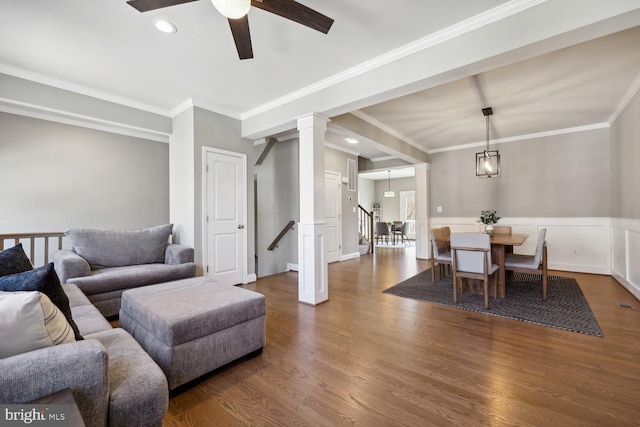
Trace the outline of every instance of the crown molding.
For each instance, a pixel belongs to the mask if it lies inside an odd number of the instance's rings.
[[[28,117],[71,125],[128,136],[165,143],[169,143],[169,134],[150,130],[115,122],[68,112],[20,102],[4,98],[0,98],[0,111],[4,112]]]
[[[108,93],[64,81],[48,76],[0,63],[0,73],[1,73],[38,83],[98,99],[122,105],[128,107],[168,117],[170,117],[170,113],[168,110]]]
[[[518,13],[547,1],[548,0],[513,0],[436,32],[353,67],[267,103],[250,110],[243,112],[240,116],[241,120],[253,117],[284,105],[363,74],[380,67],[421,51],[443,43],[447,41]]]
[[[638,92],[640,89],[640,75],[638,75],[618,104],[607,121],[610,126],[614,123],[620,114],[622,113],[629,103]]]
[[[343,152],[350,155],[356,156],[360,156],[360,153],[356,152],[357,151],[350,150],[335,144],[331,143],[325,142],[324,146],[333,149],[337,151]]]
[[[496,145],[527,140],[573,133],[609,128],[611,126],[607,123],[599,123],[595,124],[575,127],[542,132],[522,135],[491,140],[490,144]],[[471,148],[479,147],[483,147],[486,145],[486,141],[472,143],[429,150],[427,154],[433,154],[443,152],[454,151]]]

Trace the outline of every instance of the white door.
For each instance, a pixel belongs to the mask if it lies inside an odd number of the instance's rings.
[[[325,171],[325,213],[326,229],[325,242],[327,261],[328,263],[339,261],[341,257],[341,175],[335,172]]]
[[[246,155],[205,148],[205,208],[204,217],[205,243],[205,275],[224,284],[237,284],[246,282],[246,202]]]

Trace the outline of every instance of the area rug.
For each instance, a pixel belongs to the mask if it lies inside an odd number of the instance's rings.
[[[604,336],[576,280],[568,277],[548,276],[548,296],[546,302],[542,302],[542,279],[540,275],[521,273],[515,273],[507,284],[507,296],[502,299],[490,299],[490,310],[484,309],[484,297],[480,294],[468,293],[459,294],[458,303],[454,305],[452,279],[450,275],[432,285],[430,270],[426,270],[382,292],[384,293],[417,300],[421,300],[465,310],[477,312],[540,325],[547,326],[594,336]]]

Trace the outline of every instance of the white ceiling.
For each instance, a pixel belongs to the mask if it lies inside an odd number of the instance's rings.
[[[539,26],[526,26],[544,0],[404,0],[388,1],[300,0],[304,4],[336,20],[326,35],[252,7],[249,17],[255,59],[239,61],[227,22],[207,0],[203,0],[140,14],[123,0],[1,0],[0,5],[0,72],[87,94],[167,115],[186,101],[238,119],[319,82],[342,75],[452,27],[462,28],[495,11],[505,13],[518,6],[529,8],[515,37],[523,38],[545,27],[561,26],[562,20],[576,20],[603,5],[596,0],[573,1],[580,14],[542,18]],[[538,47],[540,55],[528,55],[528,59],[496,64],[488,58],[472,71],[452,68],[438,75],[445,83],[392,99],[381,93],[382,103],[354,103],[348,111],[426,152],[483,142],[485,131],[481,108],[492,105],[491,138],[508,139],[526,135],[607,124],[628,92],[638,89],[640,78],[640,15],[636,13],[601,32],[576,32],[574,44],[563,40],[561,50],[554,47],[560,37],[551,37]],[[327,133],[328,144],[368,158],[384,158],[393,153],[374,143],[346,144],[344,138],[352,135],[341,129]],[[160,33],[152,25],[157,18],[169,19],[179,30],[174,36]],[[634,4],[629,0],[610,0],[607,7]],[[350,87],[371,85],[365,74]],[[569,0],[548,0],[547,4],[565,4]],[[451,50],[449,57],[463,56],[463,52]],[[348,97],[331,101],[350,105]],[[360,99],[376,99],[374,92]],[[634,12],[640,11],[640,2],[635,1]],[[504,44],[504,38],[495,38],[495,44]]]

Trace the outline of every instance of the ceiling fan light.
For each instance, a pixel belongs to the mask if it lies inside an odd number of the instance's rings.
[[[249,11],[251,4],[251,0],[211,0],[213,5],[218,11],[220,13],[227,18],[232,19],[238,19],[244,17]]]

